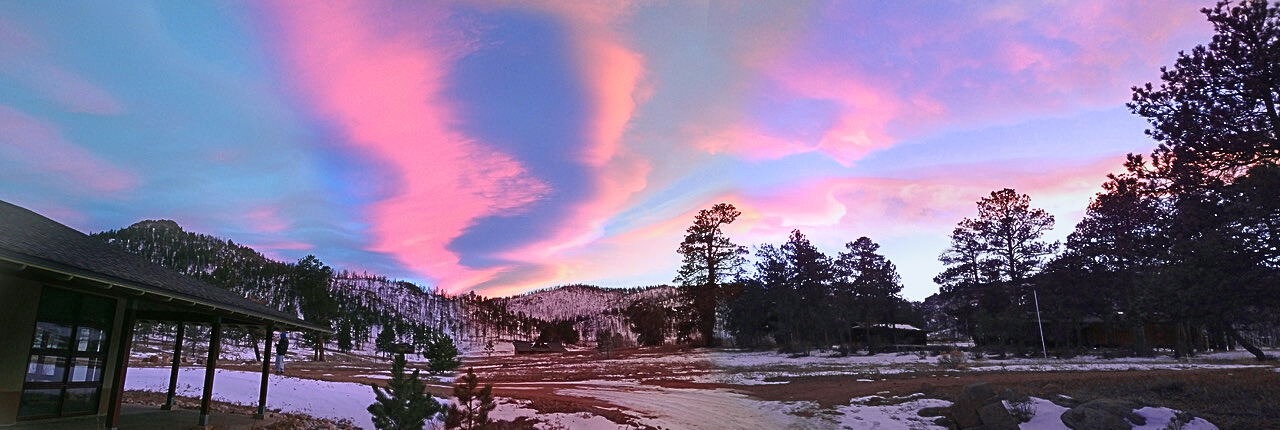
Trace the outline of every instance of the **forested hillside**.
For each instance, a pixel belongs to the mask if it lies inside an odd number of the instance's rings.
[[[296,262],[276,262],[249,247],[208,235],[186,231],[171,220],[146,220],[123,229],[94,233],[93,237],[210,284],[236,292],[280,310],[330,324],[336,335],[325,339],[307,339],[309,343],[324,342],[330,350],[376,350],[388,343],[402,342],[421,347],[440,334],[457,340],[464,349],[480,347],[492,341],[521,340],[555,340],[573,344],[594,340],[598,333],[618,334],[632,342],[643,328],[632,321],[643,321],[660,341],[674,334],[678,318],[676,290],[669,286],[611,289],[585,285],[573,285],[543,289],[510,298],[488,298],[474,294],[450,297],[410,282],[390,279],[380,275],[330,269],[313,256]],[[314,292],[303,279],[317,270],[323,271],[328,287]],[[231,340],[258,345],[260,341],[254,333],[228,333]],[[142,327],[140,333],[164,336],[164,328]]]
[[[304,316],[317,312],[325,318],[308,317],[322,324],[328,323],[338,334],[322,341],[334,343],[328,347],[342,350],[363,349],[376,343],[379,333],[398,341],[421,344],[433,334],[444,334],[457,339],[464,331],[458,300],[408,282],[392,280],[378,275],[331,270],[314,258],[308,260],[329,270],[327,287],[318,292],[307,292],[298,275],[304,265],[275,261],[248,247],[215,237],[183,230],[176,222],[168,220],[148,220],[136,223],[126,228],[96,233],[91,236],[179,272],[244,295],[251,299],[283,311]],[[247,336],[255,344],[259,341],[252,333],[232,333],[231,338],[243,340]]]

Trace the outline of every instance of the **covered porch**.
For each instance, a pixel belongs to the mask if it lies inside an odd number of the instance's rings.
[[[25,209],[0,201],[0,331],[12,336],[0,343],[0,427],[51,426],[55,428],[76,428],[81,422],[89,428],[140,428],[123,418],[122,393],[127,379],[135,329],[144,322],[175,324],[178,328],[171,352],[171,375],[177,375],[187,326],[197,325],[210,327],[207,352],[203,359],[204,382],[199,410],[184,424],[165,428],[209,427],[214,420],[210,407],[224,331],[232,327],[256,333],[266,340],[262,346],[261,389],[257,404],[258,418],[265,417],[273,335],[278,331],[330,331],[325,325],[318,325],[153,263]],[[160,409],[172,409],[176,379],[171,378],[167,400]],[[166,416],[185,416],[185,412]]]

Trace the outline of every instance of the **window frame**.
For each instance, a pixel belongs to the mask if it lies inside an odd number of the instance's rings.
[[[46,285],[41,288],[41,295],[31,333],[31,344],[27,356],[16,419],[20,421],[93,415],[100,411],[104,383],[108,372],[107,365],[112,345],[118,300],[112,297],[90,294]],[[54,413],[47,413],[23,415],[22,404],[31,390],[59,390]],[[32,360],[37,357],[51,357],[65,361],[59,381],[29,381]],[[36,336],[40,323],[50,323],[71,328],[63,348],[37,346]],[[72,298],[70,320],[58,320],[57,316],[41,315],[50,290],[56,290],[58,294],[67,294],[66,298]],[[95,360],[99,363],[96,380],[82,381],[72,381],[77,359]],[[85,410],[67,412],[69,390],[95,389],[88,402],[91,407]],[[101,330],[101,342],[97,351],[79,351],[82,327]],[[101,326],[84,314],[86,301],[101,300],[108,313]]]

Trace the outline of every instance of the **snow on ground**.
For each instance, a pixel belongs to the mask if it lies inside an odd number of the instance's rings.
[[[350,420],[356,425],[366,429],[374,428],[367,407],[376,400],[370,385],[345,382],[321,381],[284,376],[270,375],[268,392],[268,408],[326,418]],[[522,408],[502,398],[503,402],[495,412],[495,419],[512,419],[520,415],[542,421],[537,428],[563,428],[597,430],[609,430],[628,427],[617,425],[602,417],[590,414],[539,414],[533,409]],[[261,373],[218,369],[216,373],[213,394],[214,400],[253,406],[257,404]],[[169,377],[169,368],[134,367],[129,369],[126,378],[126,389],[166,393]],[[201,397],[202,393],[204,368],[181,368],[176,393],[183,396]]]
[[[1135,426],[1132,430],[1161,430],[1166,429],[1174,418],[1177,411],[1166,408],[1145,407],[1134,411],[1146,419],[1146,424],[1141,426]],[[1194,418],[1183,426],[1181,430],[1218,430],[1218,427],[1201,418]]]
[[[374,402],[374,394],[369,385],[356,383],[321,381],[284,376],[272,375],[269,380],[268,395],[268,408],[326,418],[351,420],[355,424],[363,428],[374,428],[366,407]],[[259,392],[261,374],[257,372],[236,371],[217,369],[213,389],[213,400],[256,406]],[[161,392],[167,392],[169,377],[169,368],[156,368],[137,367],[127,370],[125,389]],[[179,372],[177,395],[200,397],[202,393],[204,373],[203,368],[182,368]]]
[[[1061,415],[1069,409],[1056,404],[1048,400],[1032,397],[1035,413],[1031,421],[1020,424],[1020,430],[1072,430],[1061,421]]]
[[[500,399],[496,408],[488,415],[495,420],[513,421],[521,417],[529,418],[536,417],[544,422],[533,425],[540,430],[556,428],[561,428],[591,430],[620,430],[633,428],[627,425],[615,423],[603,417],[585,413],[570,414],[562,413],[543,414],[533,409],[523,407],[530,402],[524,400]]]
[[[936,399],[918,399],[890,405],[870,405],[864,404],[872,398],[852,399],[849,405],[836,408],[836,412],[842,415],[838,424],[840,429],[916,430],[947,429],[933,423],[934,418],[921,417],[917,414],[921,409],[929,407],[946,407],[952,404],[948,401]]]
[[[1071,430],[1062,423],[1061,417],[1068,409],[1041,398],[1031,397],[1035,410],[1035,414],[1031,421],[1020,424],[1020,430]],[[1166,408],[1146,407],[1133,411],[1147,420],[1144,425],[1133,425],[1131,430],[1165,430],[1178,411]],[[1182,430],[1219,430],[1216,426],[1201,418],[1196,418],[1185,424]]]
[[[1077,362],[1048,360],[1033,364],[984,363],[970,366],[971,371],[1001,371],[1024,372],[1059,371],[1115,371],[1138,370],[1188,370],[1211,369],[1233,369],[1263,367],[1270,367],[1263,365],[1246,365],[1224,364],[1194,363],[1129,362],[1125,361],[1113,362]]]
[[[704,429],[759,429],[763,428],[788,429],[831,428],[834,423],[832,417],[822,413],[817,404],[810,402],[781,402],[756,400],[736,391],[724,389],[713,390],[668,388],[647,385],[619,386],[612,381],[585,381],[580,387],[555,390],[557,394],[598,399],[618,406],[642,424],[656,427],[697,430]],[[795,414],[812,415],[807,417]]]
[[[806,429],[810,428],[931,430],[943,428],[933,424],[932,419],[919,417],[917,413],[921,408],[948,406],[950,402],[925,398],[920,394],[885,400],[876,396],[852,399],[849,405],[824,410],[814,402],[802,401],[785,402],[757,400],[735,390],[671,388],[643,384],[635,380],[590,380],[574,382],[543,382],[527,383],[531,388],[562,385],[555,394],[596,399],[613,404],[640,423],[657,427],[677,429]],[[322,381],[272,375],[269,381],[268,408],[334,419],[346,419],[363,428],[373,428],[366,407],[374,402],[374,394],[368,384]],[[500,398],[492,417],[510,421],[522,416],[541,422],[534,427],[541,429],[565,428],[594,430],[626,429],[627,425],[612,422],[601,416],[585,413],[565,413],[543,414],[526,407],[527,401]],[[248,405],[256,405],[261,373],[218,369],[213,392],[215,400]],[[129,368],[125,389],[163,392],[167,389],[169,368]],[[1021,425],[1022,430],[1064,430],[1060,417],[1067,409],[1044,399],[1032,398],[1037,412],[1034,419]],[[184,368],[179,371],[178,395],[200,397],[204,374],[202,368]],[[1167,425],[1177,411],[1149,407],[1135,411],[1148,419],[1147,424],[1134,430],[1160,430]],[[1217,430],[1215,426],[1202,419],[1194,419],[1185,430]],[[503,384],[508,389],[517,389],[519,384]]]
[[[842,356],[814,352],[809,355],[797,357],[771,352],[720,350],[697,350],[688,353],[663,355],[641,353],[629,358],[610,361],[616,366],[666,364],[688,365],[698,363],[705,365],[706,371],[687,373],[673,373],[664,379],[704,383],[719,383],[735,385],[757,385],[786,383],[785,378],[805,376],[874,376],[919,372],[929,372],[945,370],[937,364],[938,357],[922,356],[912,353],[892,353]],[[1181,361],[1168,357],[1107,359],[1089,356],[1083,356],[1070,359],[1035,359],[1017,358],[1000,360],[992,359],[968,361],[966,371],[998,371],[1021,372],[1072,371],[1182,370],[1266,367],[1261,365],[1222,363],[1223,358],[1232,356],[1207,355],[1202,358]]]

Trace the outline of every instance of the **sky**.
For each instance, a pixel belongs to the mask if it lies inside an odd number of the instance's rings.
[[[484,1],[40,2],[0,0],[0,198],[86,232],[120,229],[143,219],[173,219],[188,230],[230,239],[287,262],[312,254],[332,267],[408,280],[446,292],[499,296],[574,282],[621,288],[671,283],[681,259],[675,250],[697,211],[727,201],[744,214],[725,230],[740,245],[780,244],[797,228],[829,256],[863,235],[873,239],[901,273],[906,298],[919,300],[939,290],[933,282],[951,230],[991,191],[1011,187],[1057,218],[1048,240],[1062,240],[1072,229],[1109,172],[1120,170],[1125,154],[1151,152],[1145,122],[1125,108],[1133,86],[1159,80],[1159,68],[1212,35],[1200,9],[1210,2],[1081,0],[1065,1],[628,1],[552,0],[533,2]]]

